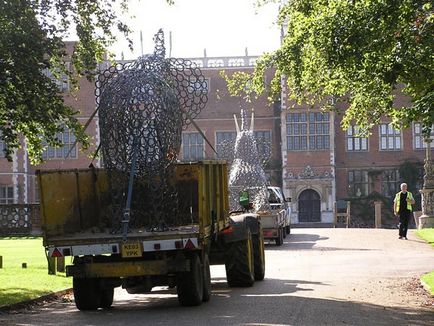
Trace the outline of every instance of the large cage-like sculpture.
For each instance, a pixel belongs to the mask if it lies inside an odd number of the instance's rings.
[[[132,193],[129,226],[151,230],[164,230],[169,226],[182,224],[177,213],[177,197],[173,182],[174,167],[181,144],[181,132],[201,111],[205,107],[207,100],[207,88],[206,81],[200,70],[193,62],[183,59],[165,58],[164,36],[161,30],[155,35],[155,54],[143,56],[132,62],[111,66],[99,75],[96,85],[97,102],[99,113],[101,144],[104,166],[108,170],[112,205],[107,223],[115,233],[121,228],[122,211],[127,203],[129,176],[134,174],[134,189]]]
[[[270,144],[266,143],[263,139],[257,140],[254,134],[254,118],[252,113],[251,125],[248,129],[247,122],[247,114],[245,109],[241,109],[241,129],[235,119],[237,134],[235,141],[231,141],[221,144],[221,153],[220,157],[225,159],[232,163],[231,165],[229,179],[230,201],[230,209],[234,211],[242,209],[239,202],[239,195],[241,191],[247,191],[253,204],[254,211],[258,211],[269,210],[267,183],[267,179],[263,167],[268,161],[271,155],[271,149]],[[258,151],[258,142],[264,151],[260,154]]]

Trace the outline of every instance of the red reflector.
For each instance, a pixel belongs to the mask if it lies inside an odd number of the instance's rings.
[[[187,249],[191,249],[195,248],[195,246],[191,240],[192,239],[188,239],[186,243],[184,248]]]
[[[267,237],[271,237],[274,236],[274,232],[272,231],[265,231],[264,230],[263,235]]]
[[[176,249],[180,249],[183,248],[183,241],[181,240],[177,240],[179,241],[175,241],[175,247]]]
[[[156,250],[160,250],[161,248],[161,244],[159,243],[154,243],[154,249]]]
[[[233,233],[233,229],[232,226],[229,227],[223,230],[222,231],[223,234],[231,234]]]
[[[63,256],[59,250],[58,248],[55,248],[52,254],[51,253],[51,257],[61,257]]]

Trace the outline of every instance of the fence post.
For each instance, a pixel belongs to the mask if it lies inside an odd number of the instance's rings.
[[[54,257],[47,257],[48,263],[48,274],[51,275],[56,275],[56,258]]]
[[[57,257],[57,272],[65,272],[65,257],[61,256],[63,257]]]
[[[3,258],[0,254],[0,269],[3,268]]]
[[[375,228],[381,228],[381,208],[382,202],[380,201],[376,201],[374,202],[375,208]]]

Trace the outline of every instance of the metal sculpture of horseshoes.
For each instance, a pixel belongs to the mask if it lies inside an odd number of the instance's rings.
[[[267,179],[263,167],[267,162],[271,155],[271,146],[262,139],[256,139],[254,132],[254,117],[252,113],[250,129],[247,125],[247,115],[245,109],[241,109],[241,128],[239,128],[236,118],[235,121],[237,133],[235,140],[224,143],[220,145],[221,153],[220,157],[232,162],[230,170],[229,180],[230,200],[230,209],[234,211],[242,209],[239,200],[239,195],[241,191],[248,191],[255,212],[269,209],[267,185]],[[264,151],[260,154],[258,150],[258,144]]]
[[[151,230],[165,230],[169,226],[177,223],[177,199],[175,187],[171,182],[174,171],[174,167],[181,144],[181,132],[201,111],[205,107],[207,100],[207,90],[205,78],[194,62],[185,59],[165,58],[164,36],[161,30],[154,36],[155,50],[153,54],[140,57],[135,61],[111,66],[99,75],[96,85],[97,107],[98,105],[101,140],[101,147],[104,165],[108,172],[112,207],[111,221],[106,222],[112,227],[112,232],[119,232],[126,217],[122,215],[122,211],[129,200],[132,208],[127,215],[129,226]],[[128,191],[128,184],[132,183],[134,177],[134,192]]]

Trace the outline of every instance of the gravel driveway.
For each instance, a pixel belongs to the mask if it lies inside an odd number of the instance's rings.
[[[277,247],[272,244],[266,246],[266,279],[250,288],[227,288],[224,266],[212,266],[212,297],[210,302],[197,307],[179,307],[175,292],[166,290],[156,291],[149,295],[129,295],[124,291],[116,291],[113,309],[93,312],[80,312],[76,310],[71,298],[66,297],[61,300],[10,313],[0,314],[0,325],[178,325],[379,325],[434,325],[434,311],[433,300],[419,287],[418,280],[421,274],[434,270],[434,249],[415,236],[413,231],[409,231],[409,240],[398,240],[398,230],[354,229],[293,229],[290,237],[286,238],[284,246]]]

